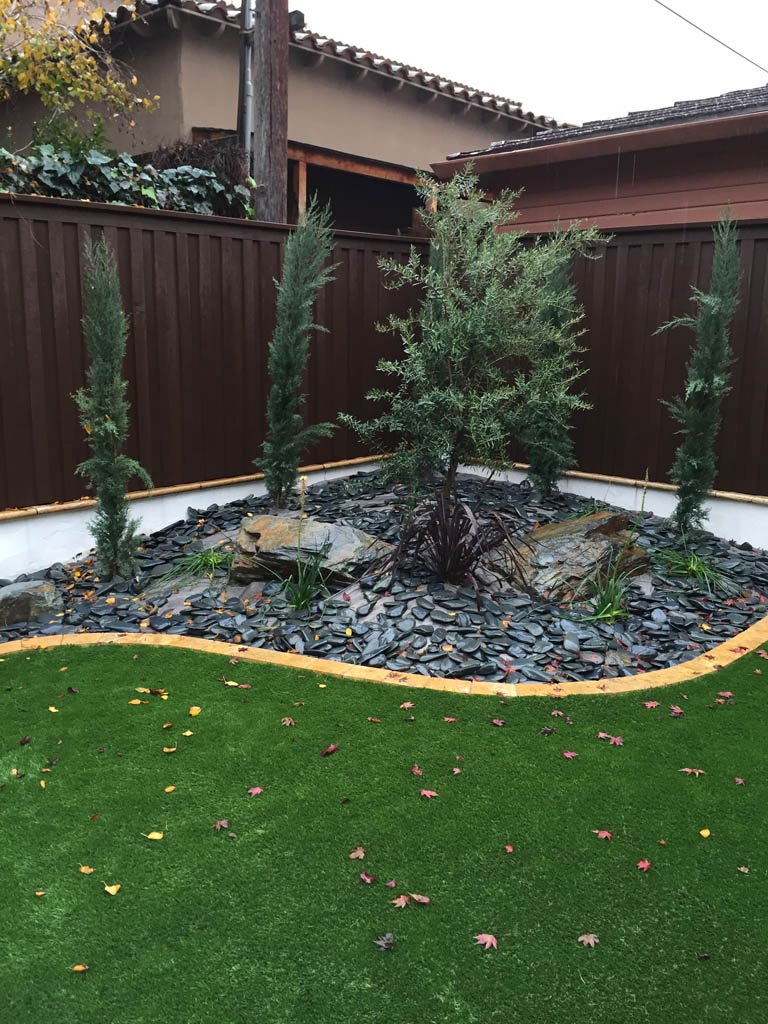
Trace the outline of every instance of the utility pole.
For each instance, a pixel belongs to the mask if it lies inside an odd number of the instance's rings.
[[[252,148],[243,146],[251,155],[252,175],[257,184],[254,203],[256,219],[268,222],[285,223],[287,219],[287,143],[289,24],[288,0],[243,0],[244,6],[255,3],[255,15],[252,34],[252,105],[251,110]]]

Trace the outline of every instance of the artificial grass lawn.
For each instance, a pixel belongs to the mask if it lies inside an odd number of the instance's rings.
[[[0,1019],[19,1024],[138,1024],[142,1022],[469,1024],[473,1022],[762,1022],[768,1018],[766,776],[768,664],[754,653],[714,675],[677,687],[623,696],[508,700],[450,695],[346,681],[186,652],[124,647],[64,648],[6,658],[0,665]],[[430,896],[432,905],[395,908],[389,900],[408,891]],[[499,949],[484,952],[472,941],[477,933],[494,933]],[[372,940],[386,931],[395,935],[395,949],[380,953]],[[601,939],[596,949],[582,948],[577,936],[592,932]],[[720,690],[734,691],[734,703],[709,706]],[[623,737],[621,748],[596,739],[600,730]],[[169,698],[135,692],[136,687],[166,688]],[[114,898],[103,891],[102,882],[123,885]],[[705,769],[699,778],[679,773],[683,766]],[[359,843],[366,851],[364,861],[348,859]],[[614,839],[600,841],[592,829],[609,829]],[[359,880],[361,869],[377,876],[372,886]],[[681,705],[685,717],[670,718],[670,704]],[[634,866],[644,857],[652,862],[647,875]],[[223,676],[253,688],[224,687]],[[165,832],[160,842],[142,837],[154,830]],[[333,742],[338,753],[319,756]]]

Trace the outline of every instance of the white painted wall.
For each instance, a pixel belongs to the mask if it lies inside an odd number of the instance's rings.
[[[67,561],[90,549],[92,541],[88,527],[93,508],[56,511],[0,522],[0,578],[13,579],[20,574],[38,571],[57,561]],[[153,532],[186,517],[187,507],[202,508],[266,492],[261,480],[238,484],[191,490],[184,492],[140,499],[133,502],[133,514],[140,519],[143,532]],[[758,547],[768,548],[768,506],[728,499],[714,498],[709,502],[710,516],[707,526],[713,533],[740,543],[746,541]],[[564,492],[590,497],[628,509],[639,510],[643,497],[643,487],[567,476],[559,484]],[[675,507],[674,492],[648,487],[645,499],[645,509],[661,516],[669,516]],[[324,470],[307,474],[311,483],[353,474],[361,470],[376,468],[374,462],[355,466]],[[498,476],[503,479],[518,483],[526,477],[525,471],[513,470]],[[468,472],[479,470],[465,467]]]
[[[768,548],[768,506],[744,501],[712,497],[707,504],[710,513],[705,527],[716,535],[739,543],[748,542],[757,547]],[[643,501],[643,486],[639,484],[612,483],[569,476],[560,481],[560,491],[593,498],[625,509],[639,510]],[[650,486],[645,491],[644,509],[662,517],[670,516],[676,504],[675,492]],[[497,475],[503,479],[518,483],[527,477],[524,471],[514,470]]]
[[[46,568],[53,563],[69,561],[92,547],[92,538],[88,526],[93,514],[93,508],[49,512],[0,522],[0,578],[13,580],[16,576]],[[204,509],[212,504],[222,504],[251,495],[264,495],[265,487],[262,481],[252,481],[238,484],[192,490],[132,500],[132,515],[141,520],[141,532],[148,533],[156,531],[180,519],[185,519],[188,506]],[[375,463],[308,472],[308,482],[315,483],[375,468]]]

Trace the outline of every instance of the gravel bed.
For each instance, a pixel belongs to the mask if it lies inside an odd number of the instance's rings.
[[[627,618],[614,623],[593,622],[584,607],[542,603],[516,591],[494,589],[477,596],[472,586],[457,587],[433,582],[416,567],[394,579],[370,577],[314,602],[311,609],[297,613],[286,604],[277,582],[231,586],[224,575],[175,589],[157,583],[182,553],[218,543],[232,543],[243,515],[270,512],[267,499],[251,497],[203,510],[190,508],[187,517],[146,538],[139,553],[136,579],[100,579],[90,557],[22,577],[51,580],[61,592],[65,613],[0,630],[0,641],[27,636],[79,632],[162,632],[200,637],[431,676],[478,679],[500,683],[577,681],[619,677],[679,664],[734,636],[768,612],[768,553],[702,533],[688,546],[713,562],[739,587],[740,595],[709,594],[692,579],[668,576],[653,552],[676,543],[670,522],[648,513],[639,518],[637,544],[649,550],[652,570],[631,583]],[[405,510],[405,491],[383,485],[377,473],[363,473],[310,487],[305,511],[318,520],[349,524],[390,543],[396,541]],[[467,475],[459,478],[460,495],[474,507],[498,511],[515,528],[529,528],[593,510],[592,501],[572,495],[542,496],[528,487]]]

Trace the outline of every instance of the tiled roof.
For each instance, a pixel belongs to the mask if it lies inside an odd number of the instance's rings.
[[[709,98],[676,102],[673,106],[650,110],[633,112],[619,118],[587,122],[579,127],[562,127],[541,132],[531,136],[512,140],[495,142],[485,149],[461,153],[450,154],[447,159],[461,159],[523,149],[544,147],[563,142],[635,131],[703,120],[708,120],[768,109],[768,85],[760,87],[735,91]]]
[[[536,129],[553,129],[561,126],[556,121],[524,110],[519,102],[468,86],[406,64],[386,58],[360,47],[343,43],[307,29],[297,12],[291,18],[291,43],[296,47],[321,55],[326,55],[407,83],[441,93],[454,99],[474,104],[495,112],[522,120]],[[114,25],[121,25],[131,21],[134,15],[145,16],[166,7],[172,7],[239,25],[240,7],[222,0],[210,3],[205,0],[137,0],[136,4],[120,6],[108,16]]]

